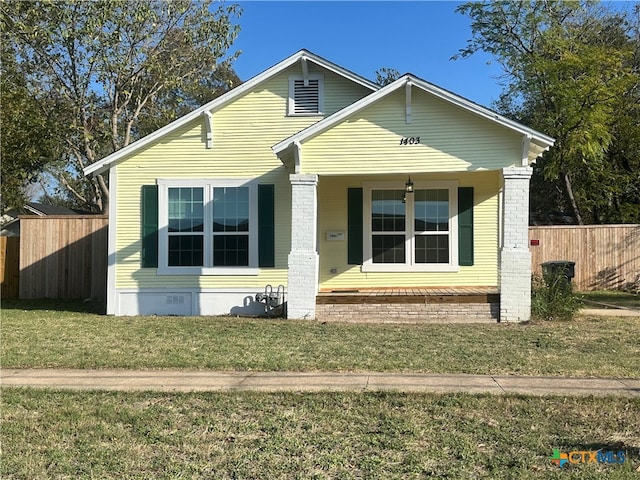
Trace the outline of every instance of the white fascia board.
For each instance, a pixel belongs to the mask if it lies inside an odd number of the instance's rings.
[[[513,120],[507,118],[460,96],[439,87],[435,85],[415,77],[414,81],[416,86],[433,95],[478,115],[491,121],[506,127],[520,134],[530,136],[532,140],[536,140],[536,143],[545,144],[549,147],[555,143],[555,139]]]
[[[331,71],[374,91],[379,88],[376,84],[362,77],[320,57],[306,50],[301,50],[296,53],[210,102],[135,142],[88,166],[83,171],[85,176],[99,174],[109,169],[113,163],[153,142],[174,130],[197,118],[206,111],[212,111],[230,102],[304,58],[313,62],[326,69]]]
[[[373,91],[378,91],[381,87],[375,83],[355,73],[306,50],[302,50],[296,55],[298,55],[312,61],[322,67],[337,74],[355,82]]]
[[[272,149],[276,155],[289,147],[295,142],[301,143],[326,130],[353,114],[380,100],[387,95],[408,83],[445,101],[507,128],[519,134],[531,137],[532,142],[546,150],[555,143],[554,139],[526,126],[502,116],[492,111],[441,88],[429,83],[410,74],[407,74],[397,80],[349,106],[273,146]]]

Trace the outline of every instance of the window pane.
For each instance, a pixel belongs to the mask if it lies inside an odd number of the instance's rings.
[[[168,250],[168,266],[203,266],[203,235],[171,235],[167,238],[169,243]]]
[[[249,239],[248,235],[214,235],[213,243],[214,255],[214,266],[248,266],[249,262]]]
[[[199,187],[195,188],[168,188],[168,224],[169,232],[203,232],[203,188]]]
[[[415,259],[416,263],[449,263],[449,235],[419,235],[415,237]]]
[[[404,195],[404,190],[373,190],[371,207],[372,211],[371,226],[372,224],[372,231],[401,232],[405,232],[406,205],[403,201]]]
[[[213,189],[214,193],[213,212],[213,232],[249,232],[249,187],[217,187]]]
[[[449,202],[447,189],[434,189],[432,190],[415,190],[414,197],[415,232],[433,231],[449,231]]]
[[[373,263],[405,263],[405,235],[372,235],[372,249]]]

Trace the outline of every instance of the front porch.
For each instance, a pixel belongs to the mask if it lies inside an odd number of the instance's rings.
[[[527,321],[530,317],[530,255],[527,236],[529,167],[507,167],[500,171],[412,174],[410,195],[407,176],[369,174],[356,176],[291,174],[292,208],[291,250],[288,257],[288,318],[315,318],[321,321],[430,322],[452,321],[465,322]],[[404,287],[382,288],[386,285],[400,285]]]
[[[316,297],[316,318],[321,321],[388,323],[494,323],[499,321],[500,305],[500,296],[497,287],[389,287],[382,288],[322,289]]]

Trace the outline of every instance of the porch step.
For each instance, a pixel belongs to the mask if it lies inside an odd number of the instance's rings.
[[[422,288],[394,288],[372,289],[336,289],[329,291],[321,291],[316,297],[316,305],[337,304],[440,304],[499,303],[500,297],[496,287],[470,287],[468,288],[448,288],[444,289]]]
[[[316,318],[323,321],[391,323],[429,323],[452,322],[472,323],[483,322],[496,322],[499,315],[500,295],[495,287],[465,287],[461,288],[442,288],[438,289],[428,288],[346,289],[338,289],[331,291],[321,291],[316,297]]]

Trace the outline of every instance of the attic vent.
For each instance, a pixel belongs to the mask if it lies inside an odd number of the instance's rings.
[[[303,77],[297,77],[290,78],[289,106],[288,111],[289,115],[315,115],[322,114],[323,106],[323,82],[321,76],[317,75],[310,75],[306,82]]]
[[[294,80],[294,114],[315,114],[319,113],[319,80],[309,80],[308,86],[304,86],[304,80]]]

